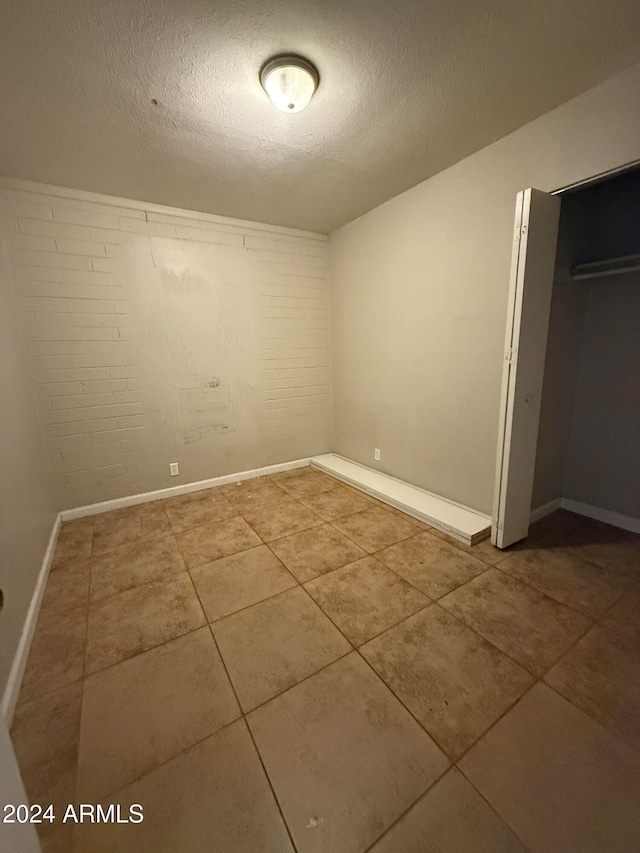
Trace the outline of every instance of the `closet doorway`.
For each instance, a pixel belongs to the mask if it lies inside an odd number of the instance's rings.
[[[519,193],[517,198],[502,387],[492,534],[492,542],[502,549],[526,537],[531,522],[560,506],[640,533],[640,166],[635,165],[553,194],[531,189]]]

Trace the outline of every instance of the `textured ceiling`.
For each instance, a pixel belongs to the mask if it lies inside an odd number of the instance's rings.
[[[640,61],[640,3],[636,0],[530,0],[526,4],[497,0],[145,0],[7,0],[0,16],[0,174],[322,232],[330,231],[628,66]],[[284,50],[301,53],[317,64],[321,85],[308,110],[287,116],[274,109],[259,85],[258,72],[265,59]]]

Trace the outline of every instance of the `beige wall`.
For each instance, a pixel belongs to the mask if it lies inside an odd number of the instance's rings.
[[[48,472],[37,417],[26,353],[23,349],[5,254],[0,240],[0,472],[0,586],[4,595],[4,606],[0,615],[0,696],[4,690],[18,645],[38,575],[56,517],[58,507]]]
[[[63,509],[208,478],[329,451],[331,418],[328,298],[326,271],[327,239],[323,236],[6,180],[0,192],[4,212],[3,226],[19,301],[20,320],[30,353],[48,461]],[[169,477],[169,462],[179,462],[181,476]]]
[[[334,451],[373,467],[373,446],[382,449],[380,469],[477,509],[491,512],[508,280],[515,199],[517,191],[530,185],[549,191],[640,158],[640,66],[636,66],[497,142],[330,235],[335,432]]]

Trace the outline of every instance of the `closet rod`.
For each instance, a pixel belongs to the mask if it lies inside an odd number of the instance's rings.
[[[584,280],[620,274],[629,272],[640,271],[640,254],[635,254],[600,261],[576,265],[571,270],[571,275],[574,280]]]

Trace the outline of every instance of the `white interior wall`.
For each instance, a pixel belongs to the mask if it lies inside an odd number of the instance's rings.
[[[487,513],[491,512],[514,206],[517,192],[528,185],[550,191],[640,158],[640,65],[564,105],[331,234],[330,241],[335,429],[333,451],[372,467],[374,446],[382,450],[380,470]]]
[[[62,508],[92,503],[322,453],[330,449],[331,405],[326,236],[313,234],[13,181],[5,181],[0,193],[3,213],[2,227],[9,250],[22,327],[27,341],[48,460]],[[179,462],[181,476],[169,478],[169,462]]]
[[[0,393],[1,405],[0,458],[0,586],[5,600],[0,615],[0,697],[4,691],[23,629],[42,562],[59,508],[47,468],[32,389],[27,355],[20,333],[18,319],[5,253],[0,239]]]

